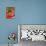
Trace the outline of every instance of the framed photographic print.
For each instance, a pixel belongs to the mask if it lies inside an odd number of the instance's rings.
[[[6,18],[9,19],[13,19],[15,16],[15,7],[6,7]]]

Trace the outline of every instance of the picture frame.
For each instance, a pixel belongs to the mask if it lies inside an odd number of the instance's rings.
[[[15,7],[6,7],[6,18],[9,19],[13,19],[15,16]]]

